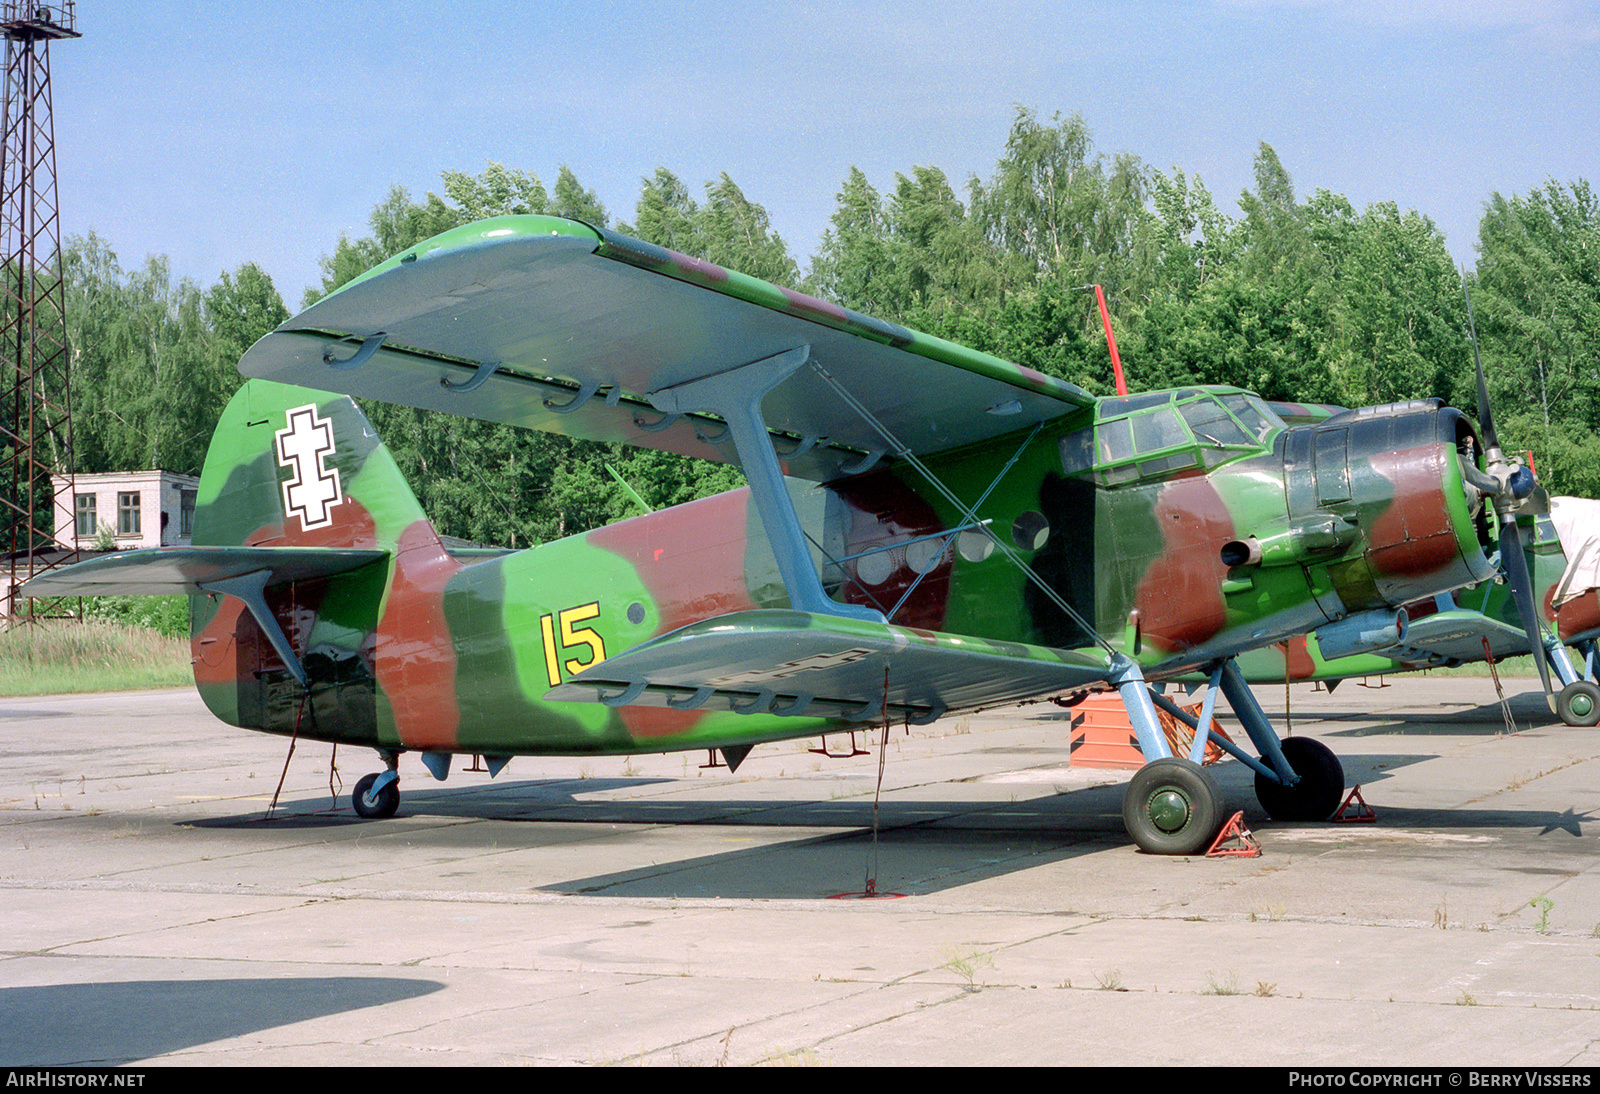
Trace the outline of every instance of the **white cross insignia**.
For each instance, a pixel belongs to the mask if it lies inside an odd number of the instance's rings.
[[[331,510],[343,501],[342,486],[338,468],[327,466],[326,461],[335,451],[332,422],[319,416],[315,404],[287,410],[287,427],[276,432],[278,463],[291,471],[291,477],[281,484],[285,513],[299,516],[303,528],[310,529],[331,525],[333,521]]]

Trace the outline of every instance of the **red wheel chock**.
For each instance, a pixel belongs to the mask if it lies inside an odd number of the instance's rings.
[[[1262,854],[1262,849],[1243,820],[1243,810],[1235,812],[1219,833],[1210,848],[1206,853],[1206,857],[1257,857]]]
[[[1332,823],[1376,823],[1376,812],[1365,802],[1360,793],[1360,787],[1358,783],[1351,791],[1332,819]]]

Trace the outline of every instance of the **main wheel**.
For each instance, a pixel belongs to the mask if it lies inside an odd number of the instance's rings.
[[[1562,689],[1557,698],[1557,712],[1566,725],[1587,727],[1600,724],[1600,688],[1590,681],[1576,681]]]
[[[1300,779],[1294,786],[1288,787],[1259,773],[1254,777],[1257,799],[1271,818],[1284,821],[1325,821],[1339,805],[1344,788],[1344,774],[1339,759],[1325,746],[1311,738],[1293,737],[1280,742],[1284,757]]]
[[[1135,774],[1124,793],[1123,816],[1128,834],[1143,851],[1158,854],[1186,855],[1204,851],[1215,837],[1222,823],[1224,808],[1221,793],[1209,772],[1186,759],[1166,758],[1149,762]]]
[[[352,805],[357,815],[367,819],[386,819],[395,815],[400,801],[398,780],[392,780],[374,794],[373,787],[379,777],[377,772],[365,776],[358,781],[352,792]]]

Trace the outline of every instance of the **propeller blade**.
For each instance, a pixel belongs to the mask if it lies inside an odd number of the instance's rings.
[[[1470,297],[1465,280],[1463,280],[1463,290],[1468,310],[1469,328],[1475,358],[1478,401],[1478,418],[1486,451],[1494,451],[1500,448],[1493,422],[1492,412],[1488,397],[1485,374],[1481,359]]]
[[[1538,619],[1534,592],[1526,563],[1520,531],[1513,516],[1502,517],[1499,548],[1502,565],[1537,664],[1545,694],[1552,713],[1557,711],[1544,649],[1542,632]]]

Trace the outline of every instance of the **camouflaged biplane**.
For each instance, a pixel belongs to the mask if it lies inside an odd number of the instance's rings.
[[[1105,399],[1028,369],[601,229],[549,217],[516,215],[456,228],[397,255],[280,326],[243,357],[247,382],[227,408],[205,462],[191,546],[112,556],[33,580],[25,592],[189,592],[196,682],[212,712],[238,726],[375,748],[386,766],[355,786],[354,809],[365,817],[392,816],[399,803],[397,756],[412,750],[441,778],[454,754],[481,754],[495,773],[515,754],[613,754],[714,747],[735,767],[755,744],[891,720],[923,725],[950,713],[1097,686],[1118,689],[1147,762],[1124,794],[1125,825],[1140,848],[1177,854],[1205,849],[1223,821],[1223,799],[1201,758],[1215,692],[1226,696],[1259,754],[1216,741],[1257,773],[1258,796],[1273,817],[1326,817],[1341,795],[1343,774],[1329,750],[1303,737],[1280,742],[1234,666],[1235,655],[1317,629],[1323,653],[1383,648],[1404,625],[1399,606],[1490,578],[1486,549],[1526,494],[1524,475],[1460,413],[1433,400],[1338,413],[1272,405],[1241,389],[1204,386]],[[526,550],[460,549],[440,539],[351,395],[738,464],[750,486]],[[1202,718],[1187,715],[1149,685],[1198,669],[1213,679]],[[1190,755],[1173,757],[1156,705],[1200,726]]]

